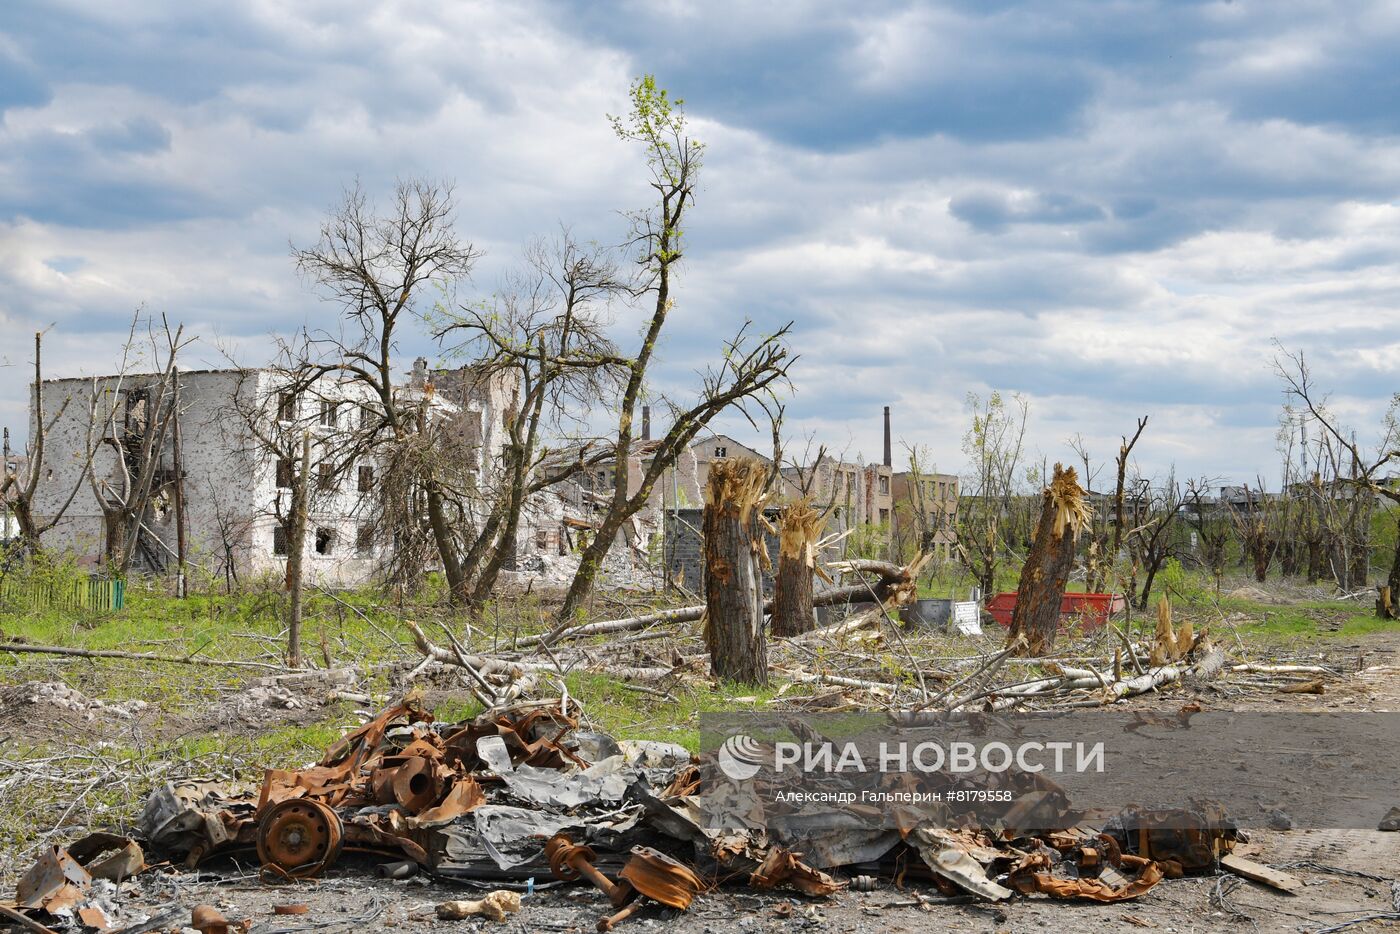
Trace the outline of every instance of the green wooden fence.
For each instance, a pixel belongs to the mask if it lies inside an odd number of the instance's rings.
[[[95,612],[114,612],[124,608],[124,580],[93,577],[55,581],[36,581],[29,579],[12,579],[0,580],[0,606],[6,609],[39,611],[53,609]]]

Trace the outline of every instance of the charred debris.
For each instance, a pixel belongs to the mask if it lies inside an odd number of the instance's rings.
[[[144,918],[122,917],[113,886],[143,874],[218,872],[220,867],[255,861],[261,880],[275,885],[354,871],[400,879],[420,873],[486,893],[437,904],[436,917],[504,919],[528,906],[532,893],[562,885],[594,885],[604,897],[596,928],[609,931],[634,916],[666,917],[721,886],[779,889],[818,900],[848,888],[899,887],[924,904],[1000,902],[1031,894],[1093,902],[1120,902],[1138,897],[1166,879],[1223,869],[1292,893],[1299,880],[1231,853],[1244,833],[1219,809],[1162,812],[1138,808],[1086,821],[1051,780],[1027,773],[968,776],[967,782],[1002,784],[1014,793],[1010,807],[993,824],[915,822],[873,837],[837,823],[809,827],[799,839],[780,817],[786,807],[734,782],[710,758],[699,760],[678,744],[622,741],[580,728],[578,706],[565,697],[497,707],[465,722],[441,724],[411,693],[332,745],[317,763],[298,770],[267,769],[258,788],[211,782],[168,783],[152,791],[130,837],[105,832],[44,850],[1,913],[24,930],[161,930],[187,923],[201,931],[248,930],[248,922],[224,918],[213,906],[170,904]],[[703,818],[703,797],[742,804],[743,827],[717,826]],[[1021,831],[1017,821],[1049,803],[1066,818],[1063,828]]]

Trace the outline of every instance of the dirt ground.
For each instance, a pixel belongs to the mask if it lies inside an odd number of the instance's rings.
[[[901,891],[887,885],[870,892],[844,892],[827,900],[726,889],[702,895],[685,914],[654,905],[624,922],[618,930],[664,930],[700,934],[831,930],[853,934],[893,934],[931,930],[991,932],[1096,932],[1141,929],[1176,933],[1233,929],[1286,932],[1313,931],[1370,914],[1392,910],[1389,884],[1310,867],[1289,870],[1304,880],[1304,894],[1289,896],[1255,884],[1221,877],[1228,887],[1221,903],[1215,876],[1164,881],[1137,900],[1111,906],[1019,897],[1003,904],[918,905],[919,894],[938,896],[923,888]],[[178,901],[181,905],[216,904],[230,920],[253,919],[255,934],[312,929],[420,931],[586,932],[611,911],[605,898],[592,888],[577,886],[525,895],[521,913],[500,924],[479,918],[455,922],[436,921],[433,906],[442,901],[480,896],[465,886],[436,883],[423,877],[402,881],[375,879],[370,864],[350,864],[315,882],[271,886],[260,883],[252,866],[244,874],[230,868],[219,882],[209,876],[168,877],[157,885],[143,886],[133,903],[150,910]],[[1240,851],[1259,861],[1281,864],[1309,861],[1319,866],[1388,876],[1400,869],[1400,833],[1302,831],[1261,833]],[[294,917],[274,916],[274,904],[307,904],[309,913]],[[1354,926],[1353,931],[1400,929],[1400,920]]]
[[[1134,901],[1104,906],[1021,897],[1004,904],[946,904],[931,887],[900,890],[886,882],[869,892],[846,891],[827,900],[731,888],[704,894],[685,914],[652,905],[618,929],[714,933],[824,930],[888,934],[934,929],[991,932],[1094,931],[1143,929],[1178,932],[1236,929],[1264,931],[1317,931],[1395,909],[1389,878],[1400,876],[1400,833],[1316,830],[1254,831],[1237,853],[1285,869],[1304,880],[1303,892],[1293,896],[1228,876],[1167,880]],[[319,881],[268,886],[257,879],[256,866],[213,865],[198,873],[154,874],[126,883],[116,899],[123,919],[170,910],[166,931],[188,922],[188,908],[201,903],[216,904],[231,920],[252,919],[255,934],[290,934],[297,931],[590,931],[609,910],[603,895],[586,886],[552,888],[525,895],[523,911],[502,924],[481,919],[442,923],[432,910],[441,901],[479,896],[472,888],[418,877],[397,882],[374,877],[372,862],[345,862]],[[1328,643],[1317,651],[1317,661],[1349,673],[1320,695],[1200,685],[1130,699],[1130,706],[1174,711],[1190,698],[1215,708],[1400,710],[1400,632],[1386,631]],[[0,737],[39,740],[58,734],[100,737],[113,731],[194,732],[237,727],[225,710],[167,718],[147,708],[125,717],[101,710],[54,710],[40,718],[10,688],[0,711]],[[305,722],[311,715],[303,709],[255,710],[247,729]],[[1399,918],[1352,925],[1349,931],[1400,930]],[[274,904],[305,903],[310,911],[296,916],[273,915]],[[353,706],[346,708],[347,724],[355,721]]]
[[[1006,904],[920,904],[921,899],[938,900],[932,890],[917,887],[902,891],[888,884],[869,892],[847,891],[825,901],[728,888],[705,894],[685,914],[654,905],[626,922],[624,929],[707,933],[824,930],[889,934],[937,929],[992,932],[1091,931],[1142,929],[1182,932],[1244,928],[1261,931],[1314,931],[1392,909],[1390,884],[1346,872],[1383,876],[1400,875],[1400,834],[1352,831],[1256,831],[1239,852],[1261,862],[1287,867],[1304,881],[1303,893],[1293,896],[1229,877],[1201,877],[1165,881],[1135,901],[1114,905],[1069,903],[1039,898],[1017,898]],[[349,863],[316,882],[269,886],[257,880],[256,867],[214,866],[201,873],[170,874],[128,884],[120,900],[124,916],[177,905],[215,904],[232,920],[253,919],[255,932],[330,930],[476,931],[590,931],[609,910],[603,895],[587,887],[554,888],[525,895],[522,912],[503,924],[477,919],[455,922],[436,921],[432,908],[440,901],[478,896],[471,888],[421,877],[400,881],[377,879],[369,862]],[[1379,711],[1400,709],[1400,634],[1383,633],[1329,648],[1328,662],[1360,669],[1321,695],[1260,694],[1234,698],[1235,706],[1341,707]],[[1183,700],[1179,691],[1135,699],[1137,706],[1173,708]],[[275,916],[274,904],[306,903],[307,915]],[[1354,931],[1400,928],[1400,921],[1380,920],[1350,927]],[[70,712],[65,718],[68,728],[94,727],[98,722]]]

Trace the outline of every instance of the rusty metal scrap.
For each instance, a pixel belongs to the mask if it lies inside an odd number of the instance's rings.
[[[1117,867],[1083,862],[1076,863],[1066,859],[1059,860],[1043,849],[1025,855],[1008,874],[1009,886],[1024,894],[1039,893],[1060,899],[1086,900],[1107,903],[1129,900],[1138,897],[1149,890],[1164,878],[1162,865],[1149,860],[1124,856],[1118,866],[1131,868],[1135,874],[1129,876]]]
[[[565,882],[586,878],[604,893],[615,906],[621,906],[635,894],[631,886],[616,884],[601,873],[593,864],[597,857],[595,851],[590,847],[575,844],[567,835],[561,833],[554,836],[546,843],[545,851],[554,877]]]
[[[619,876],[640,894],[669,907],[681,910],[688,909],[694,897],[702,891],[705,887],[699,876],[691,869],[678,861],[652,848],[637,846],[632,849],[632,857],[620,872]]]
[[[314,799],[285,799],[267,807],[259,820],[257,834],[257,853],[263,866],[286,878],[308,878],[318,875],[339,858],[344,842],[344,829],[339,815],[328,806]]]
[[[91,834],[71,844],[69,848],[50,846],[44,848],[35,862],[18,882],[13,909],[8,908],[5,917],[32,930],[50,930],[31,919],[20,911],[60,916],[71,912],[89,927],[102,930],[109,926],[108,908],[94,899],[94,879],[119,882],[146,870],[143,850],[136,841],[120,835],[100,832]]]
[[[88,873],[92,879],[102,879],[118,882],[139,874],[147,868],[143,848],[133,839],[117,834],[96,832],[68,845],[67,851]]]
[[[773,846],[763,862],[749,877],[750,884],[759,889],[770,889],[780,885],[788,885],[808,895],[825,896],[833,894],[845,886],[829,875],[803,863],[797,855],[780,846]]]
[[[77,905],[91,886],[92,877],[64,848],[50,845],[42,851],[40,857],[19,881],[16,891],[16,907],[27,909],[42,909],[52,914]]]
[[[1064,789],[1040,775],[1007,772],[987,780],[1011,794],[1009,807],[987,826],[958,824],[946,809],[931,815],[894,808],[892,826],[871,826],[870,815],[829,811],[816,820],[792,822],[792,805],[698,767],[684,749],[665,743],[618,743],[598,733],[577,733],[578,717],[563,701],[531,702],[493,710],[463,723],[439,724],[414,695],[387,708],[331,746],[317,763],[301,769],[268,769],[256,790],[193,782],[155,788],[140,817],[140,837],[154,853],[193,865],[222,854],[255,849],[268,881],[321,876],[352,848],[393,861],[382,874],[401,879],[422,867],[440,878],[518,884],[548,872],[561,882],[589,881],[606,896],[613,913],[598,920],[598,930],[611,930],[650,904],[686,911],[697,896],[719,881],[745,880],[753,889],[789,888],[815,898],[830,896],[849,885],[839,873],[849,873],[863,892],[883,882],[932,884],[947,898],[1005,900],[1019,893],[1107,903],[1136,898],[1167,878],[1214,869],[1240,836],[1220,808],[1204,802],[1192,810],[1125,809],[1110,818],[1072,809]],[[65,849],[49,848],[19,883],[17,906],[26,911],[81,910],[93,878],[120,880],[147,868],[141,844],[120,836],[95,834]],[[440,905],[439,917],[504,917],[520,907],[518,896],[502,891],[478,900]],[[238,929],[216,912],[193,918],[195,928],[212,931]],[[907,776],[891,774],[888,789],[907,791]],[[1189,710],[1173,723],[1189,728]]]
[[[1220,856],[1231,851],[1239,837],[1238,828],[1215,803],[1201,802],[1193,809],[1161,809],[1127,808],[1105,824],[1104,833],[1113,838],[1124,853],[1139,856],[1162,863],[1169,876],[1207,871],[1214,868]]]
[[[215,907],[208,905],[199,905],[192,909],[190,926],[202,934],[245,934],[251,926],[248,921],[231,922],[220,912]]]

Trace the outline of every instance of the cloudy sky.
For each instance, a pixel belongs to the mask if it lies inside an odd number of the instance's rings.
[[[750,317],[765,327],[795,320],[790,428],[857,455],[880,457],[880,407],[893,405],[897,438],[927,447],[940,470],[961,470],[967,393],[1019,392],[1031,400],[1031,441],[1038,455],[1061,459],[1073,434],[1106,460],[1139,414],[1153,417],[1139,451],[1142,470],[1237,478],[1278,474],[1274,440],[1281,395],[1269,367],[1273,340],[1307,351],[1336,408],[1367,438],[1400,383],[1400,3],[1378,2],[1063,0],[924,3],[546,2],[539,0],[248,0],[236,4],[189,0],[5,0],[0,15],[0,421],[23,436],[27,342],[43,327],[53,376],[108,371],[134,307],[166,313],[204,337],[189,362],[218,365],[222,345],[255,363],[273,333],[333,315],[293,272],[288,244],[312,241],[320,217],[356,176],[372,194],[388,192],[396,176],[428,175],[457,183],[460,232],[487,253],[464,293],[490,294],[530,238],[569,224],[577,234],[615,243],[626,233],[618,212],[646,203],[639,153],[613,138],[605,114],[623,111],[629,79],[647,71],[683,98],[708,155],[659,386],[684,396],[726,332]],[[421,336],[403,342],[404,359],[436,350]]]

